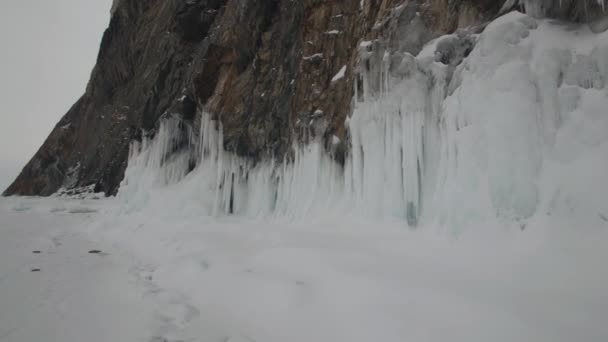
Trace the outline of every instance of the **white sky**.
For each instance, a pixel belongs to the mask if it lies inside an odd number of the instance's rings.
[[[0,193],[8,186],[41,145],[57,122],[75,101],[83,94],[91,71],[94,65],[102,35],[109,22],[109,13],[112,0],[95,0],[91,1],[75,0],[0,0]]]

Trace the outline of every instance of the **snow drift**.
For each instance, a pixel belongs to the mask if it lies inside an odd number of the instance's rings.
[[[379,219],[405,219],[411,227],[430,222],[456,228],[497,219],[522,223],[536,214],[593,218],[599,221],[608,216],[608,183],[603,181],[608,169],[608,33],[595,34],[586,26],[566,25],[513,12],[494,21],[478,36],[464,32],[440,38],[428,44],[418,56],[392,52],[375,43],[361,44],[361,93],[355,95],[355,110],[346,122],[349,135],[347,159],[342,166],[332,158],[333,141],[326,146],[320,139],[305,146],[294,146],[293,156],[284,160],[268,160],[255,163],[224,150],[221,123],[202,112],[199,134],[171,115],[162,121],[156,135],[133,145],[128,168],[119,194],[129,210],[134,210],[153,200],[214,215],[235,214],[251,217],[285,217],[290,219],[346,215]]]

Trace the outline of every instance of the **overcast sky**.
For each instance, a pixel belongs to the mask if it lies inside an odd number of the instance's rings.
[[[91,71],[94,65],[102,35],[109,22],[109,13],[112,0],[26,0],[0,0],[0,193],[6,188],[41,145],[56,123],[76,100],[83,94]]]

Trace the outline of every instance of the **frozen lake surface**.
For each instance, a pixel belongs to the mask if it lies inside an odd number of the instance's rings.
[[[457,236],[433,226],[411,231],[403,222],[350,222],[346,219],[303,224],[269,220],[259,221],[198,216],[178,217],[158,210],[121,215],[118,200],[96,200],[5,198],[0,200],[0,341],[261,341],[373,341],[384,340],[417,341],[606,341],[608,330],[605,320],[608,310],[608,274],[605,269],[608,222],[595,228],[554,225],[548,217],[534,219],[522,232],[519,226],[475,227]]]

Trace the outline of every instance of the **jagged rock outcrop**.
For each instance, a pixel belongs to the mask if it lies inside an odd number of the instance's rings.
[[[357,75],[360,71],[360,55],[362,42],[380,42],[383,49],[417,54],[430,39],[463,27],[478,31],[501,11],[520,8],[526,1],[482,0],[201,0],[114,0],[111,22],[103,37],[97,62],[85,93],[59,122],[40,149],[4,195],[50,195],[62,188],[93,187],[95,191],[115,194],[124,175],[131,141],[141,139],[142,134],[153,135],[160,119],[167,114],[181,117],[185,136],[189,125],[196,133],[202,110],[210,113],[222,123],[225,149],[255,160],[288,155],[293,144],[308,141],[312,136],[329,141],[333,135],[346,142],[345,118],[351,112]],[[584,20],[579,6],[565,0],[570,7],[556,11],[543,7],[542,12],[579,21]],[[336,149],[335,158],[342,159],[346,146]],[[447,60],[453,53],[464,55],[466,47],[456,52],[445,50]],[[599,3],[589,0],[587,4],[597,10]]]

